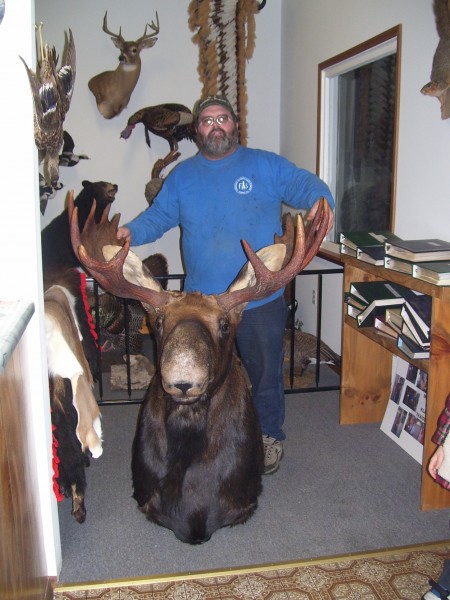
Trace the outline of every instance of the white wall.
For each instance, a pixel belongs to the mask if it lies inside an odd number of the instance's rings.
[[[431,0],[331,0],[282,0],[281,67],[281,153],[303,167],[315,171],[316,161],[318,64],[397,25],[402,24],[400,106],[397,189],[395,219],[395,233],[404,238],[435,238],[450,239],[450,120],[441,121],[439,100],[421,95],[420,89],[430,78],[432,60],[438,41]],[[324,327],[324,338],[335,350],[339,351],[340,316],[338,306],[339,291],[325,295],[324,314],[329,320],[329,327]],[[307,287],[301,301],[301,318],[310,330],[314,323],[314,309],[311,305],[311,289]]]
[[[42,221],[43,227],[63,209],[67,190],[73,188],[77,194],[84,178],[92,181],[105,180],[118,184],[119,190],[112,212],[122,213],[121,223],[125,223],[147,207],[144,191],[154,162],[168,153],[169,147],[166,141],[151,134],[151,150],[145,143],[143,125],[138,126],[127,141],[118,138],[132,113],[144,107],[169,102],[181,103],[191,108],[201,93],[202,86],[198,74],[198,46],[192,42],[193,33],[188,26],[188,0],[131,0],[125,3],[120,0],[99,0],[94,3],[89,0],[36,0],[36,19],[44,23],[43,35],[45,40],[62,52],[64,44],[64,30],[72,29],[77,53],[77,70],[75,90],[65,127],[75,140],[76,151],[88,154],[90,161],[81,161],[77,167],[61,169],[61,180],[65,186],[49,204]],[[248,145],[279,151],[280,30],[281,18],[281,0],[271,0],[256,17],[256,44],[253,58],[247,63],[248,123]],[[156,9],[159,15],[160,33],[154,47],[141,51],[142,73],[126,110],[112,120],[105,120],[97,110],[94,98],[87,85],[90,78],[100,72],[117,68],[119,52],[110,39],[102,30],[103,16],[108,9],[108,28],[116,33],[122,25],[122,35],[129,41],[142,35],[146,21],[155,20]],[[168,258],[171,273],[182,273],[179,249],[179,230],[173,230],[156,243],[140,247],[137,251],[142,258],[153,252],[163,252]],[[183,140],[180,144],[181,160],[196,152],[196,144]]]
[[[433,56],[438,42],[431,0],[341,0],[337,3],[333,0],[283,0],[282,18],[281,135],[281,152],[304,167],[315,171],[317,122],[317,78],[318,64],[398,24],[402,24],[403,34],[401,66],[400,107],[397,195],[395,218],[395,233],[404,238],[438,237],[449,240],[450,206],[450,120],[442,121],[440,117],[440,106],[437,99],[424,96],[420,92],[421,87],[429,81]]]

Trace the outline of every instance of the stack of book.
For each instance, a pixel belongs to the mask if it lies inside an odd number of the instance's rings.
[[[411,240],[387,241],[385,245],[385,255],[384,264],[385,268],[399,271],[440,286],[450,285],[450,242],[438,239],[424,239],[420,240]]]
[[[411,297],[406,301],[401,310],[401,316],[403,320],[402,331],[398,338],[397,345],[409,358],[429,358],[430,348],[430,340],[431,318],[432,300],[430,296],[422,294]]]
[[[401,238],[388,231],[376,231],[374,232],[344,232],[340,233],[340,252],[354,257],[365,262],[379,266],[384,266],[385,248],[386,241],[401,241]]]
[[[361,261],[407,274],[435,285],[444,286],[450,285],[450,242],[437,239],[405,240],[388,231],[376,231],[374,232],[340,232],[340,252],[354,257]]]
[[[401,285],[386,281],[362,281],[351,283],[349,289],[344,298],[348,315],[354,319],[359,327],[374,327],[381,333],[395,340],[399,349],[411,359],[429,358],[430,344],[431,310],[431,297],[414,291]]]

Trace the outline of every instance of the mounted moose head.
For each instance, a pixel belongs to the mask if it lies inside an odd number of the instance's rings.
[[[135,254],[129,251],[129,241],[120,247],[116,237],[120,214],[108,221],[108,206],[99,224],[95,224],[93,209],[80,236],[76,211],[69,200],[72,243],[80,261],[104,289],[115,295],[140,301],[147,312],[157,343],[158,365],[140,410],[132,453],[133,496],[148,519],[172,530],[181,541],[196,544],[207,541],[218,528],[245,522],[255,511],[262,487],[263,451],[258,419],[242,366],[233,351],[236,330],[243,311],[249,301],[263,298],[288,284],[314,257],[328,228],[329,218],[323,199],[306,236],[300,215],[297,221],[295,243],[293,222],[288,220],[285,236],[276,239],[277,243],[255,253],[246,242],[242,243],[249,261],[225,293],[209,296],[196,292],[188,293],[163,290]],[[285,256],[293,245],[292,257]]]
[[[121,34],[121,27],[116,35],[107,28],[107,12],[105,12],[103,23],[103,31],[110,35],[115,46],[120,49],[119,64],[115,71],[106,71],[95,76],[88,81],[88,86],[95,97],[98,109],[105,119],[110,119],[120,114],[127,105],[139,78],[141,69],[140,52],[145,48],[151,47],[156,43],[159,30],[159,22],[158,13],[156,13],[157,23],[146,24],[144,34],[135,41],[125,41]],[[151,28],[154,32],[147,34],[147,27]]]

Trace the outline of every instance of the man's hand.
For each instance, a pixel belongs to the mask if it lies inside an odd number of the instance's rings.
[[[334,224],[334,213],[327,201],[326,200],[324,210],[325,216],[328,216],[329,222],[329,226],[327,232],[328,234],[331,230]],[[310,224],[314,218],[319,207],[320,199],[313,204],[308,213],[306,218],[306,222]]]
[[[428,472],[434,480],[438,474],[438,470],[441,466],[443,462],[445,457],[444,450],[442,446],[438,446],[431,458],[428,467]]]
[[[130,241],[131,243],[131,236],[130,232],[128,228],[124,226],[118,228],[117,233],[117,239],[120,241],[124,240],[125,241]]]

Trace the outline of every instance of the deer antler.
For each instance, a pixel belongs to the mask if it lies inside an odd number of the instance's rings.
[[[152,20],[151,24],[147,23],[145,27],[144,33],[136,42],[138,45],[144,41],[158,35],[159,31],[159,19],[157,11],[156,12],[156,17],[157,23],[155,24],[153,20]],[[147,34],[147,27],[150,27],[153,31],[153,33],[151,33]]]
[[[242,242],[246,254],[255,272],[255,282],[252,286],[227,292],[217,296],[218,302],[226,311],[242,303],[264,298],[287,285],[295,276],[305,268],[316,254],[328,230],[329,224],[329,213],[327,209],[326,201],[323,197],[306,236],[302,217],[297,215],[295,242],[291,258],[287,264],[279,271],[274,272],[269,270],[250,247],[246,241]],[[292,222],[286,222],[286,231],[284,236],[275,236],[276,243],[285,243],[289,251],[293,234]]]
[[[117,34],[114,33],[108,29],[107,22],[107,11],[106,11],[104,16],[103,23],[103,31],[108,34],[112,36],[115,39],[121,41],[119,42],[123,42],[125,41],[121,34],[121,26],[119,29],[119,33]]]
[[[110,205],[106,207],[98,224],[94,220],[96,204],[95,199],[81,235],[79,230],[78,219],[78,210],[73,201],[73,191],[69,192],[68,207],[72,244],[74,251],[81,263],[97,281],[103,289],[118,297],[133,299],[156,308],[164,305],[170,300],[172,293],[163,290],[158,282],[151,277],[150,273],[137,256],[129,251],[130,241],[123,242],[123,246],[117,239],[117,232],[120,214],[116,214],[110,222],[108,218]],[[109,261],[106,257],[112,257]]]

